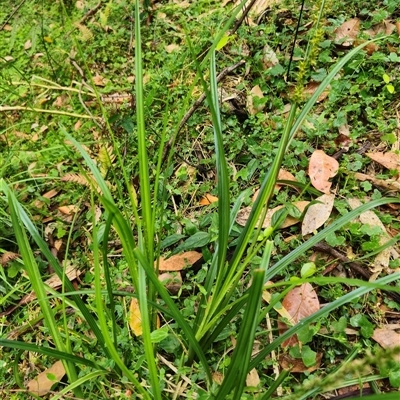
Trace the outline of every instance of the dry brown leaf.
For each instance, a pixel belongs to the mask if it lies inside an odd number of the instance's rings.
[[[93,83],[97,86],[103,87],[106,86],[106,79],[100,75],[96,74],[93,78]]]
[[[260,379],[257,370],[254,368],[247,374],[246,379],[246,386],[251,387],[257,387],[260,383]]]
[[[2,254],[0,262],[0,264],[4,267],[11,261],[20,257],[21,256],[17,253],[12,252],[10,251],[6,251],[6,252]]]
[[[358,35],[360,31],[360,20],[356,17],[345,22],[339,27],[334,31],[335,37],[335,43],[339,43],[343,46],[347,47],[351,46]]]
[[[389,265],[391,254],[394,249],[392,246],[386,248],[375,257],[373,265],[371,271],[373,274],[370,279],[370,281],[374,281],[383,269],[388,274],[396,272],[396,270],[390,269]],[[360,214],[358,218],[362,224],[380,228],[382,232],[380,236],[379,243],[380,245],[384,245],[391,237],[387,232],[385,226],[379,218],[373,211],[369,210],[364,212]],[[352,209],[354,209],[362,205],[361,201],[355,198],[348,198],[347,201]]]
[[[279,64],[279,61],[276,55],[276,54],[268,44],[266,44],[263,49],[263,65],[264,69],[268,69],[273,67],[278,64]]]
[[[315,82],[311,81],[305,85],[303,90],[302,92],[302,96],[303,100],[306,100],[316,92],[320,85],[320,82]],[[317,100],[317,104],[318,103],[324,100],[329,94],[330,88],[332,87],[328,86],[327,87],[320,95]]]
[[[184,253],[173,256],[167,259],[161,257],[159,261],[159,271],[180,271],[186,267],[186,266],[194,264],[197,261],[202,258],[202,253],[194,251],[189,251]],[[156,267],[157,262],[153,263]]]
[[[90,187],[90,183],[86,177],[82,174],[70,173],[66,173],[61,179],[61,181],[66,182],[73,182],[86,186]]]
[[[392,170],[397,170],[399,174],[400,172],[400,155],[393,152],[388,152],[384,153],[382,152],[379,152],[375,153],[367,153],[366,155],[374,161],[380,164],[386,168]]]
[[[400,20],[397,20],[395,24],[398,35],[400,36]]]
[[[24,47],[25,48],[23,49],[28,50],[32,47],[32,43],[30,39],[29,39],[25,42]]]
[[[164,284],[165,287],[171,294],[176,295],[179,291],[182,285],[182,276],[180,272],[179,271],[173,272],[174,271],[170,272],[167,272],[163,273],[158,276],[159,281]]]
[[[241,226],[245,226],[250,215],[252,207],[246,207],[239,211],[236,218],[236,222]],[[274,208],[268,211],[261,228],[266,228],[271,226],[272,218],[276,211],[278,211],[284,207],[283,205]],[[282,225],[278,228],[281,229],[297,224],[299,220],[291,216],[287,216]],[[311,202],[307,201],[299,201],[292,204],[302,213],[307,206]]]
[[[210,194],[206,194],[199,202],[200,205],[205,206],[213,203],[218,201],[218,197],[214,196]]]
[[[291,320],[291,316],[287,310],[283,307],[281,303],[277,303],[273,308],[280,316],[288,320]],[[269,305],[271,302],[272,296],[268,290],[263,290],[262,297],[262,299],[268,303]]]
[[[180,48],[180,46],[176,44],[170,44],[165,47],[165,49],[167,53],[171,53],[175,51],[178,51]]]
[[[68,205],[66,206],[62,206],[58,207],[58,209],[62,214],[67,215],[71,215],[75,214],[79,211],[79,207],[76,205]]]
[[[135,336],[139,336],[142,335],[142,325],[140,309],[138,300],[136,298],[132,298],[130,306],[129,320],[129,324]]]
[[[36,299],[36,295],[32,290],[32,292],[24,296],[16,305],[11,307],[5,311],[0,314],[0,316],[12,314],[11,313],[19,307],[23,305],[27,304]],[[56,290],[61,287],[62,283],[59,277],[55,273],[51,277],[44,282],[46,285]],[[65,273],[68,279],[72,281],[78,277],[82,273],[76,267],[69,265],[66,269]]]
[[[221,372],[217,371],[216,371],[212,373],[212,376],[213,382],[218,383],[216,384],[221,385],[223,380],[224,376]]]
[[[316,364],[310,367],[305,366],[301,359],[296,359],[292,357],[288,354],[281,354],[279,357],[279,363],[282,368],[286,370],[290,370],[291,373],[295,373],[312,372],[319,369],[321,362],[323,353],[318,352],[316,356]]]
[[[263,99],[264,96],[262,91],[258,84],[251,89],[250,93],[247,97],[246,107],[251,115],[255,115],[259,112],[263,110],[264,106],[262,103],[257,106],[254,105],[254,99],[256,98]]]
[[[318,297],[310,283],[305,283],[300,286],[294,288],[287,294],[282,302],[282,306],[288,311],[291,317],[289,322],[294,325],[303,319],[317,312],[320,308]],[[296,334],[282,343],[282,347],[294,346],[299,342]],[[287,324],[278,319],[278,326],[280,334],[283,334],[288,328]]]
[[[332,211],[335,197],[334,194],[325,194],[315,199],[318,203],[310,205],[307,210],[302,223],[302,235],[304,236],[314,232],[326,222],[330,216]]]
[[[393,330],[393,327],[388,326],[381,328],[375,328],[372,338],[378,343],[385,349],[391,349],[400,346],[400,333],[396,332],[395,329],[399,329],[400,327],[395,325]],[[400,363],[400,353],[398,352],[395,357],[395,360]]]
[[[329,179],[333,177],[337,174],[339,168],[339,164],[337,160],[327,155],[321,150],[315,150],[310,159],[309,164],[309,175],[311,180],[311,184],[317,189],[321,191],[326,194],[330,194],[330,188],[332,184]]]
[[[47,394],[51,389],[54,384],[60,381],[66,372],[63,365],[62,361],[56,361],[51,367],[46,370],[42,372],[35,378],[30,381],[27,385],[27,390],[37,396],[43,396]]]
[[[355,173],[354,176],[357,180],[364,181],[369,180],[367,181],[371,181],[374,185],[379,186],[388,190],[393,191],[400,191],[400,182],[396,180],[391,179],[387,179],[385,180],[376,178],[369,175],[364,174],[360,173]]]

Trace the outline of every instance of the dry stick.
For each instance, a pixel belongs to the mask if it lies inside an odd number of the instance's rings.
[[[91,9],[83,16],[79,22],[79,24],[83,24],[90,16],[94,15],[101,6],[102,5],[101,0],[95,7]]]
[[[350,259],[340,252],[339,251],[324,243],[319,243],[313,246],[313,248],[318,251],[321,251],[328,254],[341,261],[350,267],[354,271],[361,275],[368,280],[371,276],[373,274],[360,264],[355,262],[351,262]],[[392,292],[384,290],[385,293],[398,303],[400,304],[400,293]]]
[[[244,20],[247,16],[249,12],[257,0],[251,0],[244,10],[242,14],[235,24],[233,28],[230,32],[231,35],[235,33],[238,29]]]
[[[0,32],[4,28],[13,16],[18,10],[25,2],[27,0],[22,0],[20,4],[16,6],[9,16],[8,16],[4,22],[0,27]]]
[[[174,144],[176,138],[183,127],[201,104],[202,104],[206,97],[204,92],[184,116],[179,124],[178,130],[176,134],[169,140],[165,146],[162,158],[162,164],[165,162],[169,152]],[[231,72],[240,66],[244,65],[246,61],[242,60],[237,63],[229,67],[226,67],[217,77],[216,81],[218,83],[224,78]]]
[[[13,111],[28,111],[41,113],[45,113],[59,115],[69,116],[79,118],[91,119],[94,118],[101,119],[98,117],[93,117],[88,115],[84,115],[73,113],[55,110],[41,109],[39,109],[31,107],[17,106],[0,106],[0,112]]]

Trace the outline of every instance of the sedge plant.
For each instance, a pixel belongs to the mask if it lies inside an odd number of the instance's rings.
[[[358,288],[332,302],[316,313],[304,319],[261,349],[256,356],[251,355],[257,327],[263,318],[290,289],[305,282],[328,285],[333,280],[327,278],[301,279],[283,284],[287,288],[265,308],[260,304],[265,282],[272,280],[309,249],[365,211],[389,203],[400,203],[400,199],[384,198],[367,203],[339,218],[272,265],[271,260],[274,233],[285,217],[284,213],[273,220],[273,226],[262,231],[260,222],[267,210],[282,162],[290,143],[318,98],[347,62],[364,48],[369,42],[361,44],[336,63],[316,91],[301,109],[294,101],[275,158],[263,181],[249,218],[237,241],[232,257],[228,261],[227,254],[229,238],[244,197],[240,195],[233,203],[230,197],[229,176],[223,143],[223,126],[220,113],[216,75],[216,47],[238,12],[239,7],[218,34],[203,62],[197,64],[197,77],[203,85],[213,124],[216,166],[218,181],[218,234],[203,290],[198,295],[196,317],[190,323],[182,314],[179,303],[158,279],[157,262],[160,257],[160,245],[154,240],[159,234],[156,227],[166,201],[166,195],[159,197],[162,178],[166,179],[162,171],[162,156],[166,139],[166,129],[162,134],[154,171],[150,170],[144,113],[143,74],[140,22],[140,4],[135,0],[136,109],[140,189],[138,197],[131,185],[120,156],[116,157],[124,178],[130,201],[130,207],[120,207],[110,190],[100,170],[81,144],[60,125],[60,130],[83,159],[85,167],[81,170],[92,184],[91,199],[92,209],[99,200],[104,210],[100,221],[93,219],[93,229],[90,236],[95,279],[94,283],[95,309],[91,311],[81,297],[89,292],[76,291],[65,275],[63,267],[53,255],[11,188],[4,180],[0,182],[0,189],[10,210],[16,238],[24,265],[40,304],[44,319],[55,348],[0,338],[0,346],[32,351],[63,360],[70,383],[52,399],[57,399],[72,390],[76,398],[86,398],[84,388],[88,382],[99,378],[122,379],[135,390],[139,398],[161,400],[163,383],[157,357],[158,329],[156,321],[158,312],[174,321],[173,334],[181,338],[181,353],[175,355],[174,363],[183,368],[197,363],[204,376],[204,382],[193,382],[196,391],[202,392],[202,398],[221,400],[242,398],[247,374],[285,341],[305,326],[317,321],[339,307],[377,288],[397,290],[388,284],[399,278],[399,273],[386,276],[373,283],[351,281]],[[121,333],[116,316],[114,296],[119,295],[110,278],[110,266],[108,262],[108,239],[111,231],[115,232],[121,242],[132,285],[140,308],[142,334],[139,338],[144,349],[146,372],[139,376],[128,367],[119,348],[118,337]],[[51,304],[51,297],[56,297],[66,306],[73,307],[80,317],[84,319],[96,338],[97,344],[90,350],[109,360],[113,367],[107,367],[86,357],[73,354],[66,317],[58,322]],[[216,339],[232,321],[241,321],[236,344],[221,386],[214,385],[209,357]],[[41,278],[26,231],[63,282],[62,292],[58,294],[47,287]],[[258,267],[252,271],[252,285],[238,297],[236,291],[244,272],[248,270],[254,257],[261,252],[262,256]],[[277,387],[288,375],[284,370],[272,386],[265,389],[260,398],[267,399],[273,396]],[[304,391],[303,396],[323,392],[325,381],[321,380],[317,390]],[[207,61],[209,65],[210,82],[204,82],[203,75]],[[61,323],[66,340],[62,340],[57,325]],[[108,126],[110,137],[115,144],[112,129]],[[172,162],[172,152],[168,158],[168,163]],[[179,368],[176,379],[180,379]],[[123,193],[119,186],[119,196]]]

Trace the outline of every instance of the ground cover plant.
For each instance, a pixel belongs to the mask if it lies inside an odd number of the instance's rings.
[[[398,1],[333,3],[329,1],[291,2],[181,2],[57,2],[53,3],[26,1],[0,16],[2,115],[1,150],[1,345],[0,375],[3,398],[200,398],[204,399],[361,397],[395,399],[400,385],[398,323],[400,302],[398,240],[399,116],[399,6]]]

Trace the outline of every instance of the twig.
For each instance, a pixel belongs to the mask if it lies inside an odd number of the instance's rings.
[[[96,13],[99,8],[100,10],[101,4],[102,6],[101,0],[95,7],[91,9],[83,16],[79,22],[79,24],[83,24],[88,18]]]
[[[169,140],[165,146],[162,159],[162,165],[166,160],[166,159],[170,150],[174,144],[176,138],[183,127],[201,104],[202,104],[206,97],[204,92],[195,102],[189,110],[182,119],[179,124],[177,133]],[[230,73],[237,68],[245,64],[246,61],[242,60],[237,63],[229,67],[227,67],[223,70],[221,72],[217,77],[216,81],[218,83]]]
[[[247,16],[253,6],[257,0],[251,0],[246,7],[243,12],[239,19],[236,22],[233,28],[230,32],[231,35],[235,33],[238,29],[244,20]]]
[[[373,274],[360,264],[355,262],[350,261],[350,259],[340,252],[327,244],[321,242],[313,246],[314,249],[320,251],[324,252],[330,255],[344,263],[348,266],[354,271],[368,280]],[[394,292],[383,290],[385,293],[398,303],[400,304],[400,294]]]
[[[9,16],[6,19],[0,27],[0,32],[4,28],[13,16],[18,10],[25,2],[27,0],[22,0],[20,4],[16,6]]]
[[[0,106],[0,112],[11,111],[29,111],[33,112],[44,113],[60,115],[69,116],[79,118],[91,119],[94,118],[101,119],[98,117],[93,117],[88,115],[84,115],[73,113],[66,112],[62,111],[43,109],[39,109],[31,107],[17,106]]]

